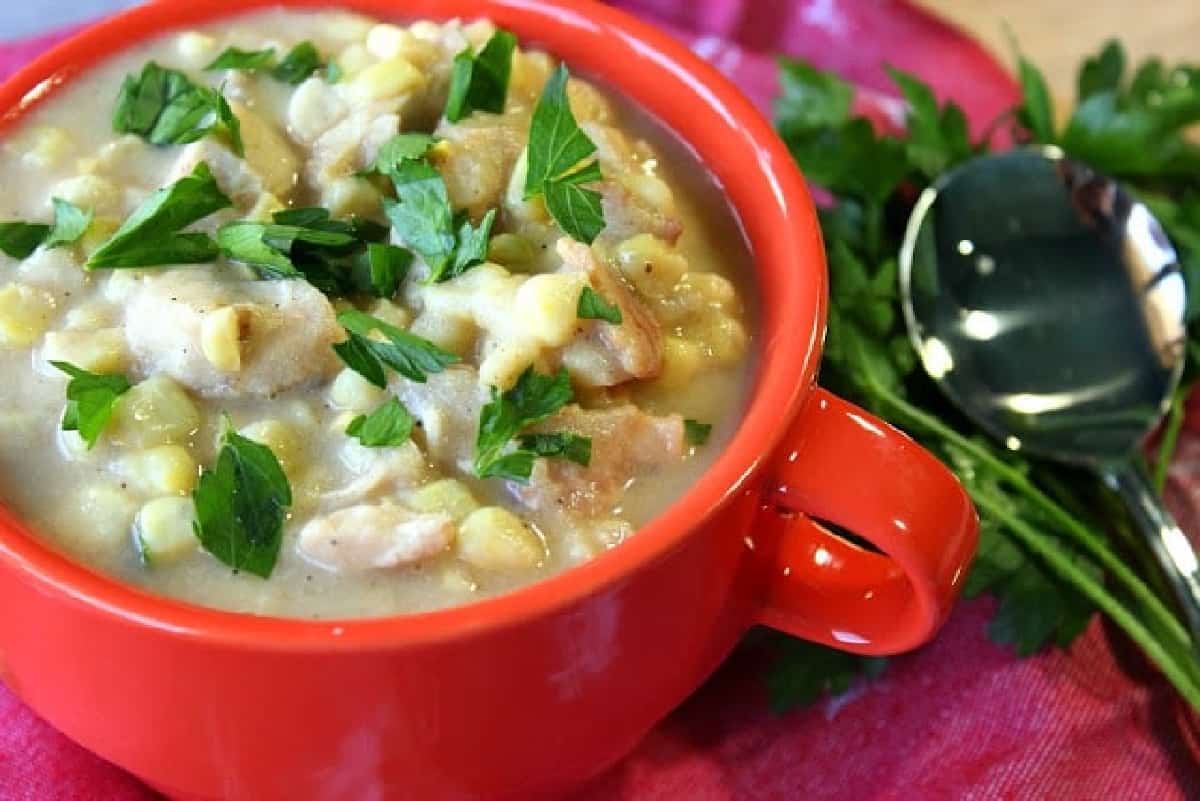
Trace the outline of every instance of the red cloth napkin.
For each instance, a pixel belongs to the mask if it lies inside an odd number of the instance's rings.
[[[917,653],[895,659],[882,680],[806,710],[775,717],[768,712],[762,686],[763,657],[748,650],[739,653],[699,692],[653,732],[626,761],[577,795],[576,801],[978,801],[1037,799],[1125,801],[1183,801],[1200,798],[1200,769],[1195,760],[1195,732],[1177,698],[1132,646],[1097,620],[1071,648],[1023,660],[988,641],[984,631],[994,604],[981,600],[960,605],[936,641]],[[965,106],[977,131],[1013,102],[1016,90],[1006,72],[962,34],[901,0],[616,0],[617,4],[671,27],[737,81],[764,108],[775,91],[773,52],[789,52],[836,70],[866,89],[866,100],[884,114],[898,111],[881,66],[887,62],[919,74]],[[0,801],[150,801],[156,797],[132,778],[65,740],[0,686]],[[1195,414],[1173,473],[1171,500],[1184,525],[1200,520],[1200,414]],[[43,39],[0,46],[0,75],[6,75],[52,41]]]

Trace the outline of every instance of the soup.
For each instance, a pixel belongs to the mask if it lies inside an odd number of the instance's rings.
[[[486,21],[393,25],[338,12],[300,13],[279,10],[163,37],[111,60],[62,88],[8,131],[0,155],[3,281],[0,287],[0,359],[8,379],[0,390],[0,490],[6,503],[63,552],[126,582],[202,605],[259,614],[320,618],[390,615],[455,605],[513,589],[617,547],[673,501],[706,469],[738,425],[752,376],[749,253],[722,195],[691,154],[647,117]]]

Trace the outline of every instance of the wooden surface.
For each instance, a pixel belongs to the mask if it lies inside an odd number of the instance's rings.
[[[1012,29],[1024,53],[1044,70],[1056,97],[1073,99],[1076,69],[1085,55],[1098,51],[1103,42],[1115,36],[1124,43],[1133,60],[1152,54],[1160,56],[1168,63],[1183,60],[1200,63],[1200,0],[1028,0],[917,0],[925,6],[969,31],[983,42],[1006,63],[1012,63],[1011,50],[1004,28],[1005,23]]]

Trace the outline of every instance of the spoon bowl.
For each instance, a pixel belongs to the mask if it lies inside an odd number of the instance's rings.
[[[923,365],[950,399],[981,427],[1014,450],[1093,469],[1121,495],[1172,582],[1196,642],[1200,642],[1200,565],[1192,544],[1164,510],[1137,457],[1139,445],[1159,423],[1179,385],[1185,361],[1187,292],[1176,252],[1151,211],[1115,181],[1065,157],[1057,147],[1024,148],[974,159],[942,177],[921,195],[910,218],[900,256],[901,291],[908,329]]]

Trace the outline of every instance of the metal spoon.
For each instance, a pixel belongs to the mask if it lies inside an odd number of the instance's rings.
[[[1200,561],[1193,546],[1162,505],[1136,455],[1138,445],[1160,421],[1179,382],[1184,363],[1186,291],[1176,253],[1152,213],[1114,181],[1068,159],[1055,147],[1038,147],[977,158],[944,176],[921,195],[909,221],[900,259],[901,286],[908,329],[927,372],[969,417],[1012,449],[1091,468],[1121,495],[1172,583],[1195,641],[1200,643]]]

